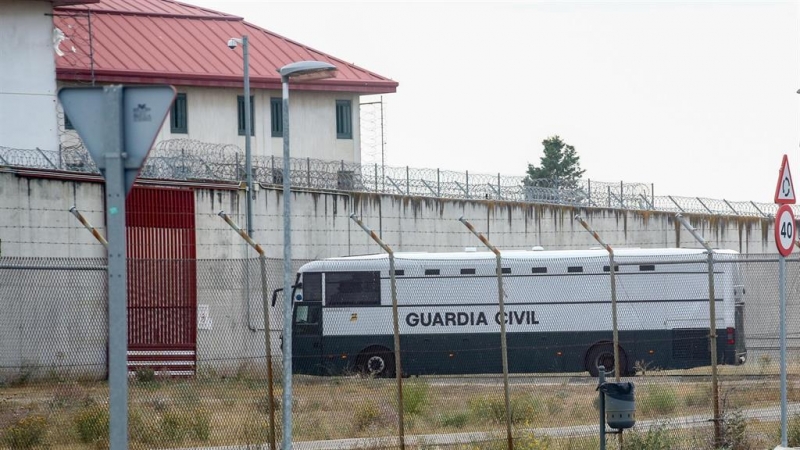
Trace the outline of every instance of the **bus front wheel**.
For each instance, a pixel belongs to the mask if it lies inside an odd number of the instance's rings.
[[[358,361],[357,367],[362,374],[373,377],[389,377],[394,375],[394,358],[391,351],[384,347],[370,347],[361,352]]]
[[[612,343],[600,343],[591,347],[587,353],[586,360],[586,367],[591,377],[599,377],[599,372],[598,367],[603,365],[607,373],[614,371],[614,351]],[[622,375],[626,375],[628,371],[627,362],[627,356],[621,345],[619,348],[619,364]]]

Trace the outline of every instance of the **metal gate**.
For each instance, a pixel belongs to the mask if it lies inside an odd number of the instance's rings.
[[[131,192],[127,201],[128,307],[128,372],[149,368],[160,374],[175,376],[193,376],[195,371],[196,351],[196,317],[197,311],[195,216],[194,194],[192,190],[135,187]]]

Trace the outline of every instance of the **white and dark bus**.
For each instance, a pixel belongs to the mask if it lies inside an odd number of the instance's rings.
[[[545,251],[502,251],[502,269],[509,372],[519,373],[588,371],[596,377],[598,364],[613,368],[611,296],[608,254],[603,250]],[[495,254],[488,252],[458,253],[395,253],[395,272],[400,331],[401,362],[404,375],[501,373],[500,325]],[[293,372],[302,374],[323,375],[363,372],[377,376],[394,375],[392,302],[387,254],[333,258],[311,262],[301,267],[293,291]],[[636,362],[650,368],[679,369],[710,365],[707,255],[699,249],[615,249],[620,366],[627,374],[633,374]],[[718,364],[741,364],[746,359],[743,296],[745,291],[734,251],[718,250],[714,269]]]

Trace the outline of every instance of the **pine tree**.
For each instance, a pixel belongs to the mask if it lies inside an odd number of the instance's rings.
[[[562,189],[576,189],[585,170],[580,169],[579,157],[574,146],[566,144],[558,135],[545,139],[542,143],[544,147],[544,153],[540,160],[540,165],[537,167],[532,164],[528,165],[527,175],[522,184],[528,186],[550,187]]]

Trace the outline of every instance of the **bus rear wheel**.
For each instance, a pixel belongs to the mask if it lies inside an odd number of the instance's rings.
[[[391,351],[384,347],[371,347],[362,351],[358,359],[357,367],[360,373],[367,376],[381,378],[394,376],[394,358]]]
[[[613,343],[603,343],[592,346],[587,353],[586,360],[586,367],[591,377],[599,377],[599,366],[603,366],[606,372],[613,372],[615,366]],[[619,363],[621,375],[625,375],[628,373],[627,360],[627,356],[621,345],[619,348]]]

